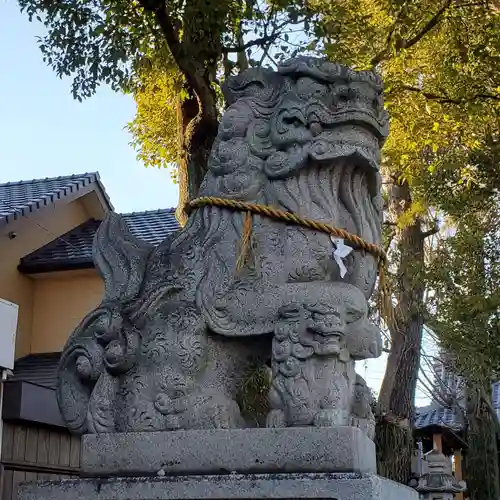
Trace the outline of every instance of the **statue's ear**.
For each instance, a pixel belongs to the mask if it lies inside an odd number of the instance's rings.
[[[271,69],[259,67],[260,68],[250,68],[235,76],[231,76],[226,79],[222,86],[222,90],[228,107],[241,98],[253,98],[263,102],[268,102],[273,100],[280,92],[285,80],[283,76],[272,71]]]
[[[113,212],[109,212],[105,219],[100,225],[94,239],[93,248],[93,258],[97,269],[104,281],[105,287],[103,302],[130,299],[134,297],[139,293],[143,280],[149,256],[154,247],[150,244],[132,235],[126,223],[121,216]]]

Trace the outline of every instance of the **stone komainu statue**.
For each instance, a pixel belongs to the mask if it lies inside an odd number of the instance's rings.
[[[104,301],[84,318],[66,343],[59,368],[58,399],[63,416],[72,432],[87,433],[245,427],[235,398],[250,363],[258,356],[272,365],[268,427],[355,425],[372,435],[374,426],[368,388],[354,370],[354,361],[379,356],[381,347],[380,331],[367,319],[367,303],[377,279],[377,257],[347,241],[350,252],[340,263],[348,270],[344,276],[332,253],[336,248],[329,234],[255,213],[251,219],[251,246],[244,266],[237,268],[247,213],[209,204],[193,210],[185,227],[154,247],[132,236],[119,216],[111,212],[100,226],[94,242],[94,261],[105,282]],[[228,106],[221,122],[199,196],[255,203],[337,226],[375,245],[380,244],[382,209],[379,168],[380,148],[388,130],[381,80],[371,72],[356,72],[337,64],[311,58],[297,58],[286,63],[276,72],[260,68],[248,70],[226,82],[225,95]]]

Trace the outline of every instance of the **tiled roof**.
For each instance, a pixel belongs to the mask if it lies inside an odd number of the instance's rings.
[[[0,184],[0,225],[6,224],[23,216],[28,215],[44,207],[79,191],[96,182],[98,186],[110,207],[112,207],[100,181],[99,174],[95,172],[53,178],[37,179],[27,181],[11,182]]]
[[[133,235],[154,245],[158,245],[164,240],[167,235],[181,228],[175,216],[175,209],[164,209],[154,211],[136,212],[122,215],[130,230]]]
[[[419,410],[417,407],[417,415],[415,419],[414,428],[421,429],[433,426],[446,427],[455,430],[462,430],[464,423],[463,412],[459,409],[446,408],[436,403],[434,403],[429,407]],[[500,419],[500,382],[497,382],[492,385],[492,405],[496,412],[498,418]]]
[[[57,380],[57,370],[61,353],[45,353],[43,354],[32,354],[17,360],[14,367],[13,375],[8,378],[9,381],[24,381],[55,389]]]
[[[92,252],[93,237],[101,221],[91,219],[81,225],[21,259],[19,268],[21,272],[30,273],[68,269],[85,268],[93,267]],[[179,224],[176,218],[174,208],[152,211],[138,212],[122,215],[132,234],[141,239],[152,244],[157,245],[164,240],[166,236],[180,228]]]
[[[456,430],[460,430],[463,425],[463,418],[456,409],[446,408],[439,405],[434,405],[434,406],[422,413],[418,413],[415,419],[414,428],[421,429],[432,426],[447,427]]]

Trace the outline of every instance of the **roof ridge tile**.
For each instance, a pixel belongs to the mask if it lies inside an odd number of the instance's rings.
[[[40,208],[57,201],[71,194],[76,194],[80,190],[96,182],[96,187],[103,195],[109,208],[112,209],[109,199],[100,181],[100,177],[98,172],[88,172],[83,174],[76,174],[40,179],[34,179],[27,181],[18,181],[14,182],[0,183],[0,224],[4,225],[25,215],[25,212],[32,213],[36,211]]]
[[[175,213],[176,209],[174,208],[167,208],[163,209],[155,209],[140,211],[135,211],[124,213],[120,213],[121,216],[124,217],[135,215],[146,215],[154,213]]]
[[[26,180],[15,181],[11,181],[4,183],[0,183],[0,187],[24,185],[34,184],[44,182],[48,182],[68,179],[69,180],[94,176],[100,177],[99,176],[98,172],[87,172],[82,174],[73,174],[65,176],[49,177],[41,178]]]

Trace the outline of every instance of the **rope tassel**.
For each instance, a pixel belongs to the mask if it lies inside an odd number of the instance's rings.
[[[240,249],[238,257],[236,264],[236,271],[240,272],[247,262],[249,255],[251,246],[252,230],[253,221],[252,218],[252,211],[247,211],[244,218],[242,234],[241,238]]]
[[[379,271],[379,286],[378,307],[381,315],[388,325],[395,325],[395,312],[392,300],[392,295],[390,285],[387,279],[386,273],[387,271],[387,261],[385,260],[379,259],[378,267]]]

